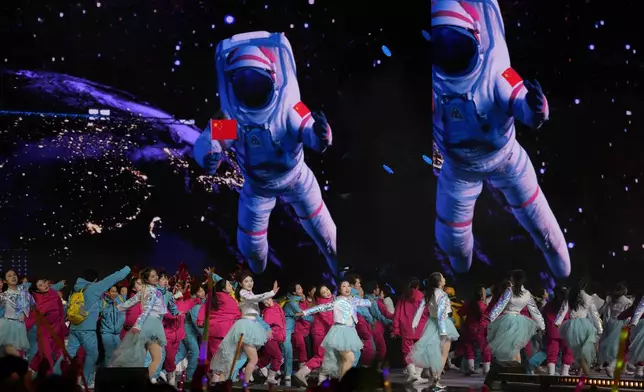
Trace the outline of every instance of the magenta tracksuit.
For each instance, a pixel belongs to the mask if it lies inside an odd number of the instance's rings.
[[[305,338],[310,335],[311,323],[301,318],[296,320],[294,332],[292,334],[292,341],[294,353],[294,358],[298,359],[301,363],[305,363],[308,358],[306,345]],[[304,300],[299,302],[299,306],[302,311],[306,310],[308,307],[308,300]]]
[[[385,331],[386,333],[385,325],[380,321],[376,321],[373,327],[372,332],[373,337],[376,348],[376,361],[384,361],[386,357],[387,351],[387,347],[385,339]],[[393,320],[394,314],[389,312],[387,308],[382,299],[379,298],[377,301],[378,308],[383,316],[390,320]]]
[[[166,313],[163,318],[163,322],[167,343],[165,347],[166,352],[166,356],[163,368],[167,372],[174,372],[176,369],[176,363],[175,361],[180,344],[186,337],[185,324],[185,314],[189,312],[200,300],[196,298],[188,298],[186,299],[179,299],[175,301],[179,315],[174,316],[169,313]]]
[[[63,341],[65,334],[65,314],[62,302],[56,291],[52,289],[45,293],[34,292],[33,297],[36,304],[36,308],[44,317],[47,322],[52,328],[54,333]],[[37,371],[42,360],[48,360],[50,371],[54,369],[54,361],[58,356],[62,354],[56,344],[54,338],[50,333],[48,328],[38,328],[39,339],[42,339],[42,345],[38,345],[40,350],[41,346],[45,351],[42,353],[39,351],[32,360],[30,365],[31,369]]]
[[[562,351],[562,363],[565,365],[570,365],[573,363],[574,357],[572,350],[567,347],[560,335],[559,330],[555,324],[555,320],[560,309],[560,306],[557,306],[555,302],[549,302],[541,310],[545,322],[546,330],[546,343],[547,363],[557,363],[560,350]],[[566,314],[564,320],[569,320],[569,314]]]
[[[306,366],[312,371],[317,369],[321,366],[325,351],[321,344],[329,330],[334,323],[332,310],[325,312],[321,312],[314,314],[314,320],[312,324],[311,331],[314,349],[314,356],[306,362]],[[335,298],[317,298],[316,305],[320,305],[332,302]]]
[[[136,305],[129,308],[125,311],[125,319],[123,328],[120,334],[121,341],[123,340],[126,334],[135,324],[138,318],[142,312],[142,307],[141,303]],[[130,294],[130,298],[136,295],[136,291]]]
[[[359,362],[362,365],[370,365],[374,359],[375,355],[373,344],[373,340],[372,327],[367,321],[364,316],[358,314],[358,322],[356,325],[356,330],[363,344],[363,346]]]
[[[475,360],[475,352],[474,345],[476,344],[479,348],[482,354],[482,363],[491,363],[492,355],[487,343],[486,333],[487,325],[484,315],[487,307],[484,301],[477,301],[481,312],[481,318],[477,320],[474,315],[469,314],[469,303],[467,303],[460,308],[458,312],[460,316],[465,318],[465,320],[461,326],[459,341],[462,343],[466,353],[466,359],[471,360]]]
[[[209,322],[208,347],[208,358],[213,358],[217,351],[222,341],[228,332],[237,320],[241,318],[241,312],[237,302],[230,294],[223,292],[217,292],[216,295],[219,306],[217,310],[212,309],[210,313]],[[206,311],[206,306],[201,306],[198,316],[197,325],[202,328],[205,323]]]
[[[413,319],[418,308],[423,298],[423,294],[417,289],[412,289],[411,298],[409,300],[402,298],[396,304],[393,325],[393,334],[402,338],[402,348],[403,358],[405,358],[406,364],[410,364],[407,358],[412,346],[421,337],[428,319],[429,315],[426,309],[423,313],[419,324],[415,330],[412,326]]]
[[[265,308],[262,314],[263,321],[270,326],[272,333],[272,338],[267,341],[263,347],[263,352],[258,364],[259,368],[264,368],[270,364],[272,370],[277,370],[280,368],[282,360],[282,353],[279,345],[285,342],[286,336],[286,321],[284,312],[281,306],[275,302],[271,307]]]

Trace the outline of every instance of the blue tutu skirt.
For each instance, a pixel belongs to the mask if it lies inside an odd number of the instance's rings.
[[[210,367],[213,372],[227,377],[233,364],[234,358],[239,340],[243,333],[243,344],[253,346],[257,348],[262,347],[268,339],[267,331],[264,328],[256,319],[241,318],[235,322],[222,341],[217,351],[211,361]]]
[[[634,365],[641,362],[644,362],[644,319],[641,319],[635,327],[631,330],[630,339],[628,350],[628,362]]]
[[[560,335],[567,345],[573,352],[576,362],[579,364],[582,359],[590,366],[595,355],[595,346],[597,342],[597,331],[590,319],[586,318],[577,318],[575,319],[567,320],[560,326]]]
[[[621,331],[625,324],[624,320],[609,319],[604,325],[604,330],[599,342],[599,347],[597,355],[600,364],[608,363],[609,364],[617,359]]]
[[[19,351],[29,351],[30,347],[25,324],[21,321],[4,318],[0,318],[0,347],[10,346]]]
[[[358,353],[363,349],[363,344],[357,333],[355,326],[348,326],[339,324],[335,324],[330,329],[321,344],[325,351],[321,368],[322,373],[332,378],[341,378],[340,370],[340,353],[349,351],[354,353]]]
[[[513,361],[521,349],[525,348],[537,331],[538,326],[535,321],[525,316],[518,314],[502,314],[499,318],[489,324],[487,338],[489,347],[494,357],[499,361]]]
[[[157,317],[148,317],[138,333],[134,333],[130,330],[124,337],[122,341],[112,355],[109,367],[145,367],[147,352],[147,343],[155,343],[163,347],[167,344],[165,333],[161,319]]]
[[[425,369],[428,368],[435,372],[441,372],[443,367],[442,356],[440,334],[438,319],[434,318],[430,318],[425,327],[422,336],[413,346],[407,358],[408,362]],[[451,319],[445,319],[448,340],[453,341],[457,340],[460,336]]]

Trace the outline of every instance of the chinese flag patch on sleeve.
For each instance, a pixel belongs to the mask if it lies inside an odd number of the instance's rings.
[[[233,140],[237,139],[237,124],[236,120],[228,119],[211,119],[210,123],[212,140]]]
[[[514,87],[521,82],[522,82],[522,79],[518,73],[511,67],[505,70],[502,74],[503,78],[505,78],[511,86],[512,87]]]
[[[300,100],[294,107],[294,109],[302,118],[309,114],[310,112],[309,108],[302,102]]]

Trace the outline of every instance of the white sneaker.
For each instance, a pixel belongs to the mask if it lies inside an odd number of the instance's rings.
[[[407,368],[407,382],[409,383],[413,383],[417,381],[418,377],[416,373],[416,369],[414,365],[412,364],[408,364],[406,370]]]
[[[167,383],[172,386],[175,387],[176,387],[176,376],[175,372],[171,372],[167,374]]]
[[[286,386],[290,387],[291,385],[291,378],[285,378],[284,381],[284,386]]]

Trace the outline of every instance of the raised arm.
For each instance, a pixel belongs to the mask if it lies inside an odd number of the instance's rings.
[[[95,283],[97,289],[99,293],[103,293],[109,290],[113,286],[127,277],[130,272],[130,267],[127,266],[122,269],[114,273]]]
[[[62,290],[65,286],[65,282],[64,280],[57,283],[50,285],[50,289],[53,289],[54,291],[58,291]]]
[[[510,287],[506,289],[506,290],[498,301],[493,307],[490,312],[489,318],[491,322],[495,321],[498,318],[512,298],[512,288]]]
[[[141,293],[139,292],[126,301],[117,305],[117,309],[120,311],[124,311],[130,308],[135,305],[141,301]]]
[[[271,290],[271,291],[260,294],[254,294],[251,292],[247,290],[240,290],[240,297],[249,302],[261,302],[267,299],[271,298],[275,295],[274,291]]]
[[[333,310],[334,304],[334,302],[329,302],[331,303],[328,303],[309,308],[303,311],[304,317],[310,316],[316,313]]]

